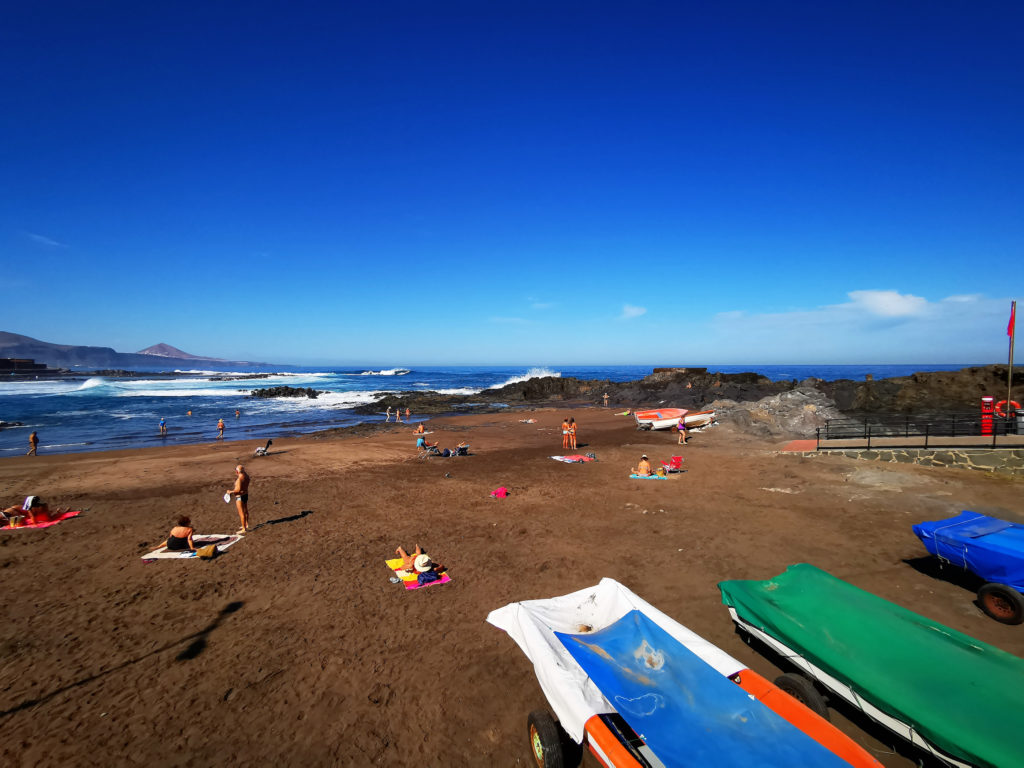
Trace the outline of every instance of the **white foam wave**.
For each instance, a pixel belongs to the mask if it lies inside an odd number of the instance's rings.
[[[122,391],[118,396],[127,397],[198,397],[217,396],[222,397],[236,395],[248,395],[250,390],[216,388],[195,388],[191,389],[138,389]]]
[[[77,391],[81,391],[96,388],[107,384],[108,382],[104,377],[91,377],[85,381],[79,386]]]
[[[511,377],[507,380],[499,384],[494,385],[488,389],[498,389],[508,385],[527,381],[534,378],[551,377],[561,378],[561,372],[553,371],[543,367],[539,368],[530,368],[526,373],[516,376]]]
[[[439,394],[450,395],[469,395],[474,394],[480,391],[479,389],[469,388],[451,388],[445,389],[432,390]]]
[[[295,397],[284,397],[263,399],[258,402],[272,410],[299,410],[311,408],[336,409],[345,409],[373,402],[380,397],[381,392],[323,392],[317,398]],[[249,406],[250,411],[254,406]]]
[[[400,376],[409,374],[412,370],[401,368],[395,368],[393,369],[383,369],[379,371],[364,371],[357,375],[366,376]]]

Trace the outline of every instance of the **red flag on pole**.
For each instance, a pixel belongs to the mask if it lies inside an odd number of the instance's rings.
[[[1016,302],[1011,302],[1011,313],[1007,329],[1007,335],[1011,337],[1015,336],[1014,335],[1015,321],[1015,314]]]

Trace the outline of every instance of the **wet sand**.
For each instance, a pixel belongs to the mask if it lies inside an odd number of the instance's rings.
[[[526,715],[546,704],[529,663],[512,641],[483,620],[490,610],[511,601],[563,594],[612,577],[770,679],[780,671],[736,636],[715,584],[726,578],[768,578],[794,562],[810,562],[867,590],[1018,655],[1024,655],[1024,631],[984,617],[965,588],[927,575],[903,561],[926,555],[910,524],[971,509],[1023,522],[1022,481],[975,472],[779,454],[780,443],[758,441],[721,425],[693,435],[690,444],[678,452],[674,434],[636,432],[632,420],[598,408],[572,410],[580,426],[580,451],[596,452],[599,462],[570,466],[546,458],[562,452],[559,425],[566,411],[543,409],[427,421],[443,448],[469,441],[472,457],[417,459],[411,427],[395,424],[376,434],[275,440],[269,457],[251,458],[258,441],[85,454],[11,458],[0,461],[0,498],[7,506],[33,492],[53,504],[89,510],[48,530],[0,532],[0,700],[0,762],[7,765],[528,765]],[[232,533],[239,527],[236,513],[221,499],[240,460],[252,474],[250,510],[257,529],[215,561],[142,561],[139,557],[162,542],[178,514],[190,514],[198,533]],[[390,582],[383,560],[419,543],[450,568],[451,584],[409,592]],[[683,452],[686,472],[664,482],[630,481],[626,475],[644,451],[656,462]],[[895,738],[878,740],[837,713],[832,720],[889,766],[913,766],[911,758],[890,752]],[[495,501],[488,494],[503,484],[510,497]]]

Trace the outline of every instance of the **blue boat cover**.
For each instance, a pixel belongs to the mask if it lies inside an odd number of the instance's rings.
[[[584,634],[555,633],[559,640],[628,724],[667,767],[690,766],[790,768],[794,766],[849,767],[847,763],[803,732],[752,698],[735,683],[723,676],[640,612],[635,609],[601,631]]]
[[[1004,521],[971,511],[963,511],[958,515],[948,519],[914,525],[913,530],[931,554],[968,570],[986,581],[1001,583],[1024,593],[1024,525]]]

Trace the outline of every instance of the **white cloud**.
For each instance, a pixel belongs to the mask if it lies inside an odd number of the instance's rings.
[[[537,310],[541,310],[550,309],[556,305],[552,302],[542,302],[536,301],[531,304],[531,308]]]
[[[908,294],[901,294],[894,290],[858,290],[847,293],[855,306],[877,316],[893,318],[918,316],[925,313],[929,302],[924,298]]]
[[[620,319],[632,319],[643,315],[647,312],[646,308],[625,304],[623,307],[622,314],[620,315]]]
[[[45,236],[35,233],[27,232],[26,235],[29,239],[38,244],[49,247],[53,247],[64,248],[69,247],[65,244],[57,241]]]

